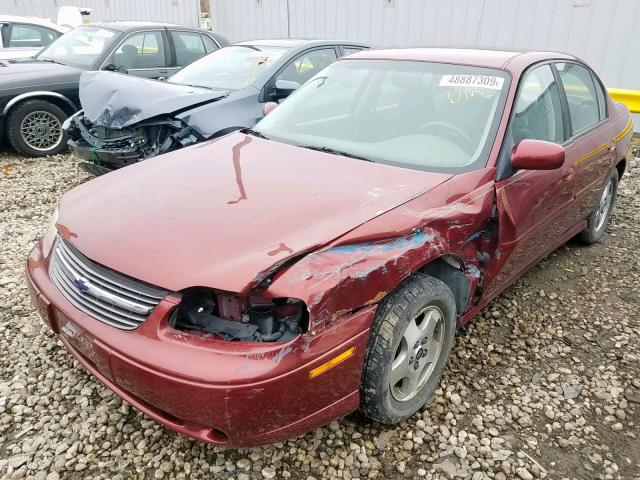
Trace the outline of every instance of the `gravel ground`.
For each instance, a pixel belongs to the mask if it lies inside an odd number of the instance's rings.
[[[23,265],[27,252],[44,231],[55,202],[64,191],[89,178],[69,155],[34,161],[0,152],[0,453],[0,478],[71,479],[179,478],[266,479],[374,478],[555,479],[640,479],[640,318],[640,262],[640,161],[634,160],[621,184],[615,215],[602,244],[587,248],[571,243],[560,248],[491,304],[458,335],[453,355],[433,403],[408,421],[393,428],[381,426],[354,415],[287,442],[254,449],[225,449],[202,444],[171,432],[130,407],[84,371],[41,322],[30,305],[23,277]]]

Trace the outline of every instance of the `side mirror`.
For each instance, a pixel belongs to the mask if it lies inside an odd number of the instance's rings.
[[[301,87],[299,83],[294,81],[278,79],[275,84],[275,96],[278,98],[285,98],[298,88]]]
[[[106,71],[119,72],[124,73],[128,73],[126,69],[122,67],[116,65],[112,63],[110,63],[102,67],[102,70]]]
[[[268,102],[263,105],[263,116],[266,116],[276,108],[277,108],[279,104],[275,102]]]
[[[512,150],[511,155],[511,164],[515,169],[532,170],[552,170],[560,168],[564,164],[565,156],[565,149],[561,146],[551,142],[529,139],[525,139],[516,144]]]

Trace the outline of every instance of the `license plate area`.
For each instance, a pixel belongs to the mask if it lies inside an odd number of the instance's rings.
[[[58,311],[56,316],[57,316],[60,335],[72,345],[76,350],[93,363],[96,364],[98,359],[96,353],[95,345],[92,337],[83,329],[71,320],[65,315]]]

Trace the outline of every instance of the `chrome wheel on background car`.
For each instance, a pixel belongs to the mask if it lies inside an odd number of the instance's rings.
[[[402,283],[379,304],[371,327],[362,375],[360,391],[361,411],[370,418],[382,423],[392,424],[404,420],[422,408],[431,398],[437,388],[454,340],[456,324],[456,303],[451,289],[439,279],[422,273],[416,272]]]
[[[592,244],[598,242],[604,234],[615,203],[619,179],[617,169],[613,168],[596,200],[595,204],[591,212],[587,218],[587,227],[577,236],[581,241],[587,244]]]
[[[22,102],[12,108],[7,117],[7,125],[6,132],[7,138],[12,147],[25,155],[35,157],[58,154],[67,149],[67,136],[62,128],[62,124],[68,116],[59,106],[44,99],[35,99]]]
[[[392,363],[389,384],[392,396],[398,401],[406,401],[414,397],[424,385],[434,370],[437,361],[441,354],[444,335],[442,311],[438,307],[431,305],[424,309],[416,316],[410,320],[406,327]]]
[[[63,134],[61,122],[54,114],[44,111],[35,111],[26,115],[21,122],[20,131],[25,144],[34,149],[40,151],[48,151],[58,146],[62,139]]]

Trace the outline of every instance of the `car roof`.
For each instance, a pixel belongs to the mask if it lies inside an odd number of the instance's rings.
[[[555,52],[535,52],[465,48],[401,48],[395,49],[368,50],[351,54],[348,59],[375,59],[421,61],[460,64],[508,70],[512,70],[511,64],[527,65],[547,59],[577,59],[574,57],[566,54]]]
[[[180,29],[198,31],[203,30],[192,27],[188,27],[170,23],[166,23],[143,21],[101,21],[99,22],[93,22],[89,24],[90,26],[99,27],[125,32],[151,28],[164,27],[179,27]]]
[[[45,27],[50,28],[62,33],[66,32],[68,29],[54,23],[51,20],[35,17],[17,16],[7,15],[0,15],[0,22],[5,23],[20,23],[36,25]]]
[[[236,45],[265,46],[289,48],[294,48],[314,46],[335,45],[348,45],[361,46],[367,48],[371,46],[365,43],[343,40],[319,39],[288,39],[277,38],[275,39],[260,39],[237,42],[233,44]]]

